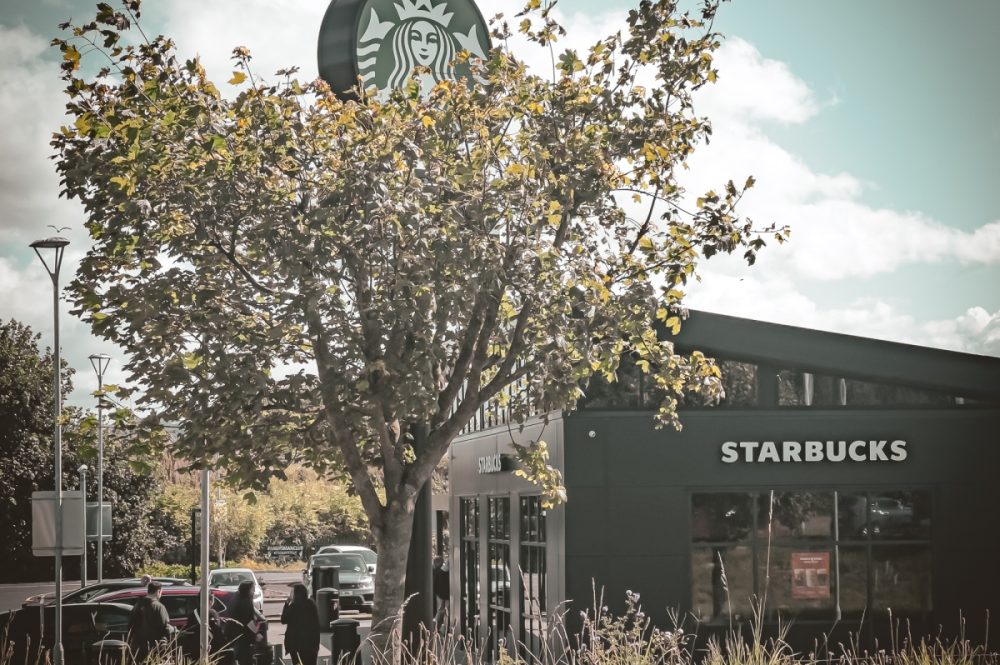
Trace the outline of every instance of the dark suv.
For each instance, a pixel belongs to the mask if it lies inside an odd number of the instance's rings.
[[[62,642],[65,665],[84,665],[94,661],[95,651],[94,644],[102,640],[126,640],[131,610],[130,606],[114,603],[81,603],[63,605],[63,631]],[[0,648],[5,656],[4,661],[15,665],[46,662],[44,652],[40,652],[39,646],[50,652],[54,644],[55,606],[27,607],[0,614]],[[41,616],[44,611],[44,622]]]

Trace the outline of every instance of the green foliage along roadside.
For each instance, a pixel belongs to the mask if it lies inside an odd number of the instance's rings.
[[[264,549],[269,545],[292,545],[308,548],[332,542],[351,542],[361,544],[371,542],[366,519],[358,497],[350,495],[342,482],[320,477],[315,471],[298,465],[292,465],[270,480],[265,488],[250,496],[223,483],[217,483],[213,492],[210,529],[212,560],[263,560]],[[191,510],[200,505],[200,491],[196,474],[176,474],[155,499],[158,511],[162,514],[176,540],[185,544],[191,539]],[[190,554],[183,548],[172,556],[161,557],[169,563],[186,563]]]

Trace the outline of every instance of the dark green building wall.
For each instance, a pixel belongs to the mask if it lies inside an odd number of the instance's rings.
[[[595,583],[603,592],[605,605],[622,610],[626,589],[641,593],[643,609],[661,625],[667,625],[667,608],[691,608],[691,541],[690,496],[693,491],[809,489],[929,489],[933,495],[931,546],[932,614],[912,630],[934,630],[941,624],[946,634],[957,633],[959,616],[965,616],[967,637],[982,640],[986,611],[1000,615],[1000,411],[965,409],[920,410],[848,409],[706,410],[684,412],[682,432],[655,429],[650,412],[577,412],[564,418],[564,468],[569,500],[565,508],[565,596],[573,603],[569,618],[593,604]],[[722,463],[720,448],[724,441],[847,440],[906,440],[908,456],[903,462]],[[825,633],[837,638],[860,626],[811,624],[792,627],[790,639],[806,649]],[[886,618],[869,616],[859,630],[862,640],[885,639]]]

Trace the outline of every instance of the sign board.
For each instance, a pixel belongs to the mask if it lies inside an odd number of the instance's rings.
[[[363,89],[375,88],[384,97],[390,90],[403,87],[418,65],[428,69],[416,77],[425,94],[437,82],[448,79],[472,78],[468,62],[456,62],[456,54],[464,50],[473,58],[486,59],[491,48],[488,27],[473,0],[331,0],[320,28],[318,54],[320,75],[338,96],[346,98],[349,91],[360,84]]]
[[[478,474],[488,474],[499,473],[509,469],[509,465],[505,464],[506,456],[498,453],[478,457]]]
[[[299,559],[303,558],[303,548],[300,546],[288,545],[290,546],[267,546],[267,554],[272,557],[286,557]]]
[[[57,501],[55,491],[32,492],[32,547],[34,556],[55,556],[58,546],[56,529]],[[85,542],[85,504],[83,494],[78,491],[63,491],[62,496],[62,555],[82,555]]]
[[[853,462],[902,462],[908,458],[907,442],[903,440],[873,439],[869,440],[846,440],[766,441],[727,441],[721,445],[721,462],[726,463],[744,462],[748,463]]]
[[[830,582],[830,552],[791,552],[791,598],[796,599],[826,599],[831,597]]]
[[[103,510],[100,510],[98,502],[87,502],[86,507],[86,533],[87,541],[92,542],[96,542],[98,538],[99,523],[102,528],[102,539],[109,542],[112,538],[112,507],[110,503],[106,502],[103,503]]]

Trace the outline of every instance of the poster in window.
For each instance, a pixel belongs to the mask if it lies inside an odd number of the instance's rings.
[[[829,552],[791,552],[791,595],[793,599],[823,599],[830,598],[830,559]]]

